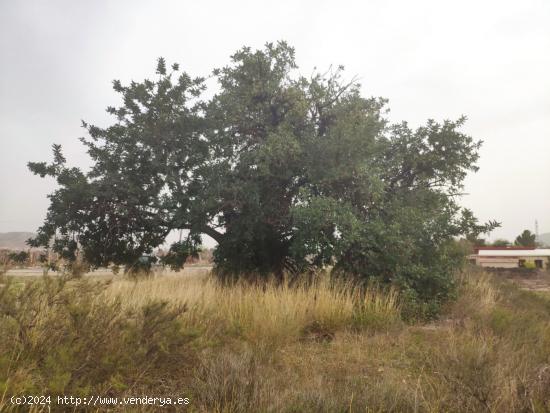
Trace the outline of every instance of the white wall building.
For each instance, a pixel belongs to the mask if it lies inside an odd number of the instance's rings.
[[[478,247],[476,253],[469,256],[471,262],[484,267],[506,268],[533,267],[543,269],[550,269],[550,249],[519,247]]]

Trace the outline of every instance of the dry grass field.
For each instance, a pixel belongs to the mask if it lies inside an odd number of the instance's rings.
[[[550,412],[550,302],[546,296],[517,288],[513,283],[473,270],[460,275],[458,299],[447,305],[439,321],[426,323],[402,321],[397,291],[361,290],[349,284],[332,283],[324,276],[312,285],[239,284],[225,287],[206,275],[160,277],[135,281],[118,278],[110,281],[87,279],[65,283],[60,280],[4,281],[0,300],[2,336],[0,340],[0,411],[18,411],[8,400],[14,394],[132,395],[184,395],[191,400],[185,411],[201,412]],[[130,411],[158,411],[152,407],[141,407]],[[122,406],[112,411],[127,411]]]

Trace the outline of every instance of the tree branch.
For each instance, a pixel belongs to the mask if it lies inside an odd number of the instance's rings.
[[[205,234],[209,236],[219,243],[221,242],[224,234],[206,225],[204,225],[204,226],[200,228],[200,231]]]

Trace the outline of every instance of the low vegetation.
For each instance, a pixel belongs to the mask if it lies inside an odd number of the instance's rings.
[[[139,280],[98,281],[86,278],[72,281],[45,277],[33,281],[1,280],[0,295],[0,411],[16,411],[9,401],[10,395],[19,394],[140,396],[145,395],[190,397],[188,411],[205,412],[305,412],[514,412],[519,411],[542,412],[550,410],[550,300],[546,296],[518,289],[514,284],[473,270],[458,277],[458,298],[444,307],[440,320],[430,323],[404,322],[402,316],[405,303],[394,290],[366,289],[321,277],[317,282],[294,285],[275,283],[221,285],[217,280],[202,276],[176,277],[169,276]]]

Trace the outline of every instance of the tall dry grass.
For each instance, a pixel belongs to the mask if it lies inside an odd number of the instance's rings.
[[[269,343],[276,346],[309,336],[313,338],[329,338],[338,330],[349,328],[380,331],[400,324],[398,293],[394,290],[364,289],[351,283],[331,281],[326,275],[311,283],[303,283],[291,286],[289,282],[279,283],[273,282],[253,284],[243,282],[228,286],[220,283],[213,278],[202,276],[168,276],[152,279],[116,281],[106,292],[107,301],[123,297],[122,304],[128,307],[139,307],[153,300],[160,300],[175,304],[185,304],[189,310],[182,317],[185,325],[208,335],[221,335],[238,337],[252,343]]]
[[[18,391],[51,392],[108,392],[135,397],[136,391],[186,394],[191,400],[189,412],[533,412],[550,412],[550,298],[520,290],[511,283],[477,271],[461,274],[457,300],[447,304],[440,319],[428,324],[406,324],[399,319],[400,304],[397,292],[363,288],[322,277],[312,284],[269,283],[223,285],[205,276],[168,276],[134,281],[119,279],[94,293],[85,280],[70,281],[66,288],[56,289],[56,283],[15,288],[10,303],[0,305],[4,312],[0,324],[5,333],[0,338],[0,395]],[[7,350],[16,342],[19,356],[16,361]],[[0,397],[0,410],[12,410],[5,398]]]

